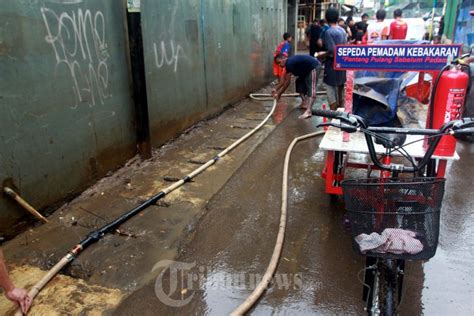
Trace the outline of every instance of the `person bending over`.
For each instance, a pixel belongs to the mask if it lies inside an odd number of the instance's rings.
[[[278,100],[288,87],[291,81],[291,75],[297,77],[295,84],[296,86],[296,92],[300,94],[302,98],[301,108],[305,111],[299,118],[303,119],[311,117],[312,106],[316,100],[317,90],[318,70],[321,66],[320,62],[313,57],[306,55],[298,55],[287,58],[284,54],[280,54],[275,57],[275,62],[286,69],[286,74],[284,80],[276,86],[272,93],[274,98]]]

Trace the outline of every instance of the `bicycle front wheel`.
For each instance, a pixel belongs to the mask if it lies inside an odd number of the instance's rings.
[[[387,259],[385,260],[378,260],[378,283],[379,287],[378,292],[378,310],[380,315],[389,316],[396,315],[396,310],[398,306],[399,299],[398,295],[401,291],[401,282],[398,269],[397,260]]]

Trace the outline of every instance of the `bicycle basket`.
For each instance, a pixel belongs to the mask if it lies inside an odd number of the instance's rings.
[[[444,193],[444,187],[445,179],[433,178],[407,178],[389,179],[371,178],[367,179],[347,180],[342,182],[345,205],[351,225],[352,242],[354,250],[363,255],[385,258],[400,259],[426,260],[434,256],[438,243],[440,214],[440,210]]]

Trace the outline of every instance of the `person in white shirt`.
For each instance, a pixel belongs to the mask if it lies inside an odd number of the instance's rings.
[[[389,36],[389,25],[384,21],[386,16],[386,11],[382,9],[381,9],[376,12],[376,17],[377,21],[374,23],[369,23],[367,30],[367,39],[368,43],[372,43],[376,41],[382,40],[386,40]]]

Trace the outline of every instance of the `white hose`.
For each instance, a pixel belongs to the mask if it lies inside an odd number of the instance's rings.
[[[249,95],[250,98],[257,101],[267,101],[272,100],[274,99],[271,94],[258,93],[254,93]],[[298,93],[290,93],[286,94],[282,94],[281,97],[298,97],[302,96]],[[317,95],[326,95],[326,91],[321,90],[316,92]]]
[[[250,98],[258,100],[274,100],[272,108],[266,117],[254,128],[246,134],[237,140],[221,152],[217,154],[218,158],[222,158],[232,150],[258,131],[271,117],[276,109],[277,101],[268,94],[250,94]],[[40,281],[36,283],[30,291],[29,296],[32,301],[50,280],[54,278],[59,271],[76,258],[70,253],[68,253],[49,271],[42,277]],[[194,178],[219,160],[214,158],[196,169],[186,176],[190,179]],[[166,195],[170,193],[185,184],[185,180],[181,179],[162,190]],[[282,97],[291,97],[298,96],[298,94],[283,94]],[[22,312],[18,309],[15,314],[15,316],[21,316]]]
[[[287,150],[285,158],[282,182],[282,195],[281,212],[279,229],[275,246],[270,262],[264,275],[261,281],[247,299],[236,309],[231,314],[231,316],[237,316],[244,315],[260,298],[270,282],[276,270],[282,251],[285,234],[287,218],[288,178],[289,163],[292,151],[295,145],[300,141],[319,136],[324,134],[324,131],[319,131],[295,138],[290,145]]]
[[[271,94],[258,93],[254,93],[249,95],[250,98],[257,101],[265,101],[274,100],[274,99]],[[298,97],[301,95],[298,93],[290,93],[286,94],[282,94],[282,97]]]

